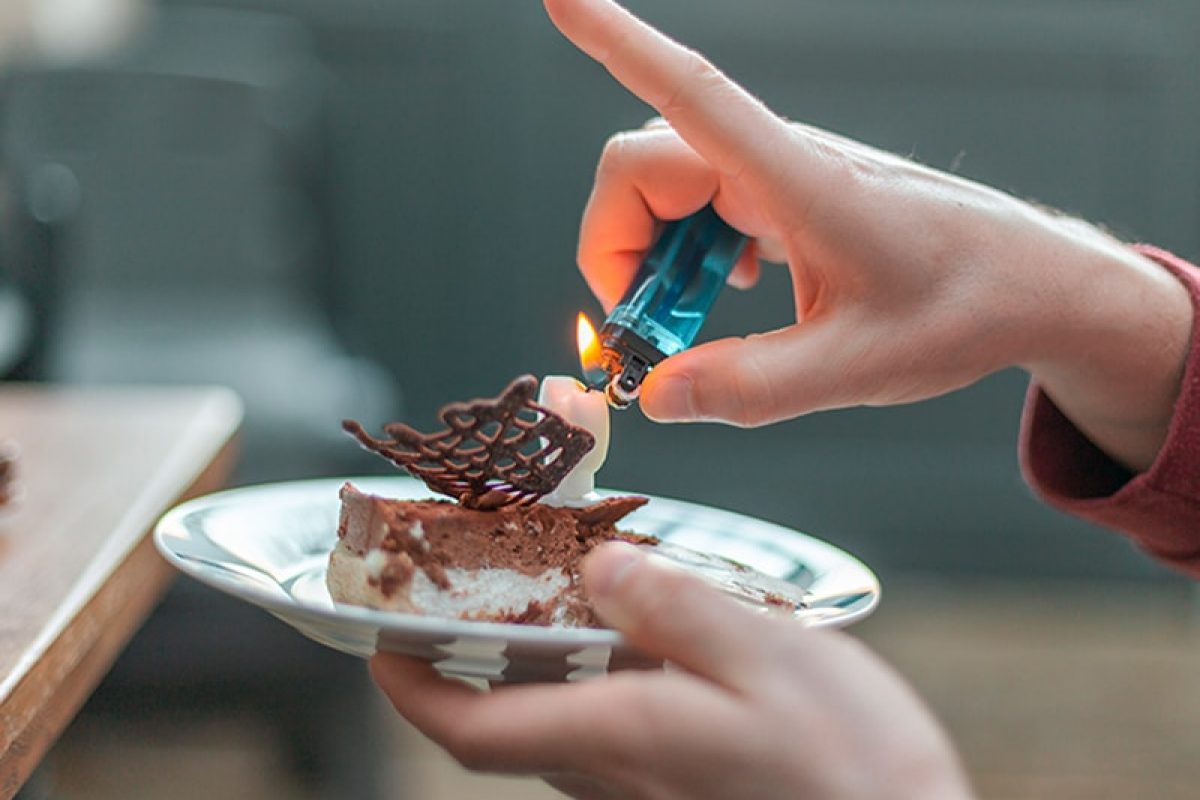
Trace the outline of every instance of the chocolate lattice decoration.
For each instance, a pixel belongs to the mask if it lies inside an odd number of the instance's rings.
[[[449,404],[438,414],[448,429],[425,435],[402,423],[391,423],[383,427],[389,439],[374,439],[356,422],[347,419],[342,426],[366,448],[386,458],[425,482],[431,490],[455,498],[466,508],[493,509],[516,503],[532,503],[551,492],[594,446],[596,440],[588,430],[569,423],[558,414],[534,402],[538,379],[528,375],[517,378],[496,399]]]

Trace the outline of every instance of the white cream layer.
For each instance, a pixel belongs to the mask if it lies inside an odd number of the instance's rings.
[[[533,602],[547,603],[555,599],[569,584],[568,576],[559,569],[550,569],[533,576],[508,568],[471,570],[455,568],[445,570],[451,587],[444,591],[431,581],[420,568],[414,569],[408,585],[400,585],[391,596],[385,596],[376,583],[389,559],[408,557],[379,550],[371,550],[365,556],[358,556],[340,541],[331,554],[326,581],[331,597],[337,602],[390,610],[453,618],[520,614]]]

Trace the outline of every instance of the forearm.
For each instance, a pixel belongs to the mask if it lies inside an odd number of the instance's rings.
[[[1053,263],[1045,264],[1048,290],[1038,311],[1037,338],[1024,365],[1062,412],[1100,449],[1135,473],[1149,468],[1164,442],[1180,388],[1193,325],[1192,303],[1184,286],[1165,268],[1085,224],[1056,219],[1063,246],[1057,250]]]

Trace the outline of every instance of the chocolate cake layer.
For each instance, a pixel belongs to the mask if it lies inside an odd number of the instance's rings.
[[[584,508],[555,507],[541,504],[515,505],[487,511],[467,509],[448,501],[400,501],[363,493],[347,482],[341,490],[342,512],[337,535],[352,552],[363,556],[376,549],[391,553],[404,553],[434,581],[440,583],[439,573],[449,566],[465,569],[506,568],[533,575],[551,568],[570,569],[599,542],[617,538],[635,543],[649,543],[649,537],[617,531],[614,523],[647,502],[646,498],[630,496],[605,499]]]
[[[341,489],[342,508],[338,531],[339,542],[330,560],[329,583],[334,600],[393,610],[522,623],[596,625],[595,617],[582,595],[578,571],[579,561],[600,542],[617,539],[644,546],[658,544],[655,538],[617,530],[616,522],[648,501],[640,497],[612,497],[578,509],[540,504],[512,505],[490,510],[469,509],[448,501],[403,501],[363,493],[347,482]]]

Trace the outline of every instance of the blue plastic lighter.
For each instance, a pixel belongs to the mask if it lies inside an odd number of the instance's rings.
[[[643,380],[653,367],[666,358],[688,348],[694,340],[746,244],[746,237],[731,227],[709,205],[685,219],[666,223],[622,299],[609,315],[600,333],[604,389],[609,403],[613,408],[627,408],[638,397]]]

